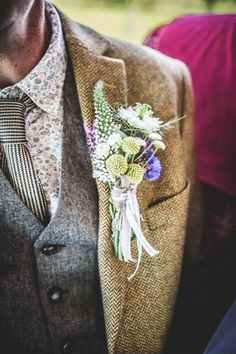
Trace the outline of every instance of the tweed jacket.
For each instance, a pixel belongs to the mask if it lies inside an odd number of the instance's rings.
[[[153,107],[155,114],[165,121],[177,116],[185,118],[166,134],[166,150],[159,155],[164,169],[160,180],[154,182],[142,181],[138,189],[138,199],[143,219],[142,223],[149,242],[161,252],[154,258],[144,255],[138,275],[129,283],[126,278],[134,269],[134,265],[121,262],[114,257],[111,240],[111,222],[109,214],[109,191],[106,184],[97,182],[99,201],[99,219],[98,252],[99,270],[109,354],[141,354],[162,353],[174,309],[180,276],[188,223],[194,228],[189,211],[190,189],[194,182],[194,171],[192,155],[192,110],[191,83],[188,71],[183,63],[169,58],[149,48],[128,44],[121,41],[105,37],[88,28],[73,22],[61,13],[65,37],[72,62],[79,100],[83,119],[87,126],[91,126],[94,117],[92,91],[95,83],[99,80],[104,81],[106,97],[111,105],[118,103],[131,105],[137,102],[148,103]]]
[[[187,232],[192,237],[196,222],[196,213],[189,214],[190,195],[195,184],[192,154],[192,128],[191,83],[187,69],[181,62],[169,58],[148,48],[136,46],[102,36],[88,28],[74,22],[60,13],[70,64],[70,73],[64,85],[65,106],[64,133],[62,153],[62,167],[59,204],[54,217],[46,228],[24,204],[0,170],[0,337],[2,343],[14,346],[14,351],[6,349],[5,353],[57,354],[61,352],[106,354],[106,349],[99,350],[107,345],[109,354],[159,354],[163,353],[175,305]],[[114,256],[111,239],[111,221],[109,211],[109,191],[106,184],[95,181],[92,177],[92,164],[86,148],[83,121],[89,128],[94,118],[92,93],[94,85],[99,79],[105,83],[105,94],[110,104],[134,104],[138,102],[151,104],[156,115],[165,121],[177,116],[185,118],[165,134],[166,149],[159,154],[163,169],[161,178],[154,182],[142,181],[138,188],[138,199],[142,216],[142,227],[150,244],[161,252],[152,258],[144,253],[138,274],[129,282],[126,277],[134,271],[135,265],[121,262]],[[48,245],[53,245],[56,250],[53,254],[47,254]],[[193,230],[187,231],[187,222]]]

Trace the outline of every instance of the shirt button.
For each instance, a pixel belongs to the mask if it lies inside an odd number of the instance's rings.
[[[46,244],[42,246],[41,250],[44,255],[49,256],[58,252],[64,247],[64,245],[58,244]]]
[[[48,298],[51,303],[60,303],[62,300],[63,292],[64,291],[57,287],[53,287],[55,288],[50,289],[48,293]]]

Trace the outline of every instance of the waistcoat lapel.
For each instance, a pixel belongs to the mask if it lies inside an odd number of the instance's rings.
[[[69,51],[71,57],[83,120],[86,125],[90,128],[94,118],[93,101],[93,87],[98,80],[102,80],[105,85],[105,94],[107,99],[111,105],[118,103],[122,104],[126,103],[126,78],[124,62],[122,60],[109,58],[102,55],[106,50],[109,45],[109,41],[91,31],[91,33],[80,25],[76,25],[62,14],[61,18]],[[99,224],[98,247],[98,255],[101,289],[102,293],[107,336],[109,352],[113,354],[115,346],[120,324],[124,302],[127,279],[127,265],[119,261],[114,255],[112,245],[110,238],[111,232],[111,221],[109,211],[109,191],[108,186],[97,181],[97,185],[99,200]]]
[[[32,236],[32,240],[35,241],[40,233],[44,230],[45,226],[43,224],[36,216],[32,211],[32,210],[27,207],[20,197],[11,184],[0,169],[0,216],[4,218],[5,214],[9,216],[14,224],[21,224],[22,218],[27,223],[32,224],[32,226],[36,232],[31,234]]]

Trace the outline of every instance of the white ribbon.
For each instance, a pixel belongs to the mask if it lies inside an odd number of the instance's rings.
[[[158,254],[160,252],[154,249],[149,243],[145,237],[141,229],[140,213],[136,193],[137,186],[129,185],[129,181],[128,176],[122,176],[120,186],[114,186],[111,192],[111,198],[116,208],[116,212],[115,219],[113,222],[113,227],[116,227],[119,233],[119,258],[124,260],[126,262],[136,262],[137,264],[135,271],[127,280],[131,280],[136,274],[139,268],[143,249],[152,257]],[[131,241],[132,231],[136,236],[137,244],[138,258],[136,259],[133,258],[131,252]]]

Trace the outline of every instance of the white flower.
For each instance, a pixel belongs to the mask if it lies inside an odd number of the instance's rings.
[[[120,108],[119,110],[119,114],[121,118],[122,119],[129,123],[132,126],[138,128],[139,122],[142,120],[139,117],[137,112],[131,106],[127,108]]]
[[[135,128],[145,131],[148,133],[155,132],[161,128],[162,122],[159,118],[152,117],[152,113],[147,111],[144,115],[143,118],[140,118],[137,112],[131,106],[127,108],[120,108],[119,111],[120,118],[128,122],[128,124]]]
[[[120,134],[118,133],[114,133],[108,138],[107,143],[108,145],[113,146],[118,143],[118,142],[122,140],[122,138]]]
[[[141,146],[146,146],[146,144],[145,140],[144,140],[139,137],[135,137],[135,139],[138,145]]]
[[[165,150],[165,144],[161,141],[153,141],[153,143],[155,147],[160,149]]]
[[[152,140],[155,141],[162,140],[163,138],[161,137],[163,136],[157,133],[151,133],[147,136]]]
[[[150,133],[153,132],[157,132],[155,131],[159,130],[160,126],[162,123],[158,118],[151,117],[147,117],[143,119],[143,120],[145,127],[144,129],[148,132]]]
[[[152,133],[148,135],[148,136],[152,141],[153,144],[156,148],[164,150],[165,149],[165,145],[162,140],[163,139],[162,135],[161,135],[157,133]]]
[[[134,124],[131,124],[132,126],[142,130],[146,130],[146,126],[144,121],[142,119],[138,118],[137,120],[132,123]]]
[[[115,183],[115,178],[112,176],[102,171],[96,170],[93,173],[93,178],[99,179],[101,181],[105,183],[107,182],[111,182]]]
[[[133,119],[137,119],[138,117],[138,115],[136,111],[130,106],[131,107],[129,107],[125,109],[126,108],[121,108],[119,109],[119,113],[121,117],[122,118],[128,122]]]
[[[119,114],[121,118],[122,119],[126,121],[127,123],[133,127],[144,130],[142,129],[146,128],[145,127],[143,122],[139,117],[137,112],[131,107],[131,106],[126,109],[124,108],[120,108],[119,110]]]
[[[110,149],[110,145],[106,143],[101,143],[97,145],[96,150],[96,156],[99,157],[105,157],[109,155]]]
[[[101,177],[102,173],[101,171],[95,170],[93,172],[93,178],[97,178]]]

